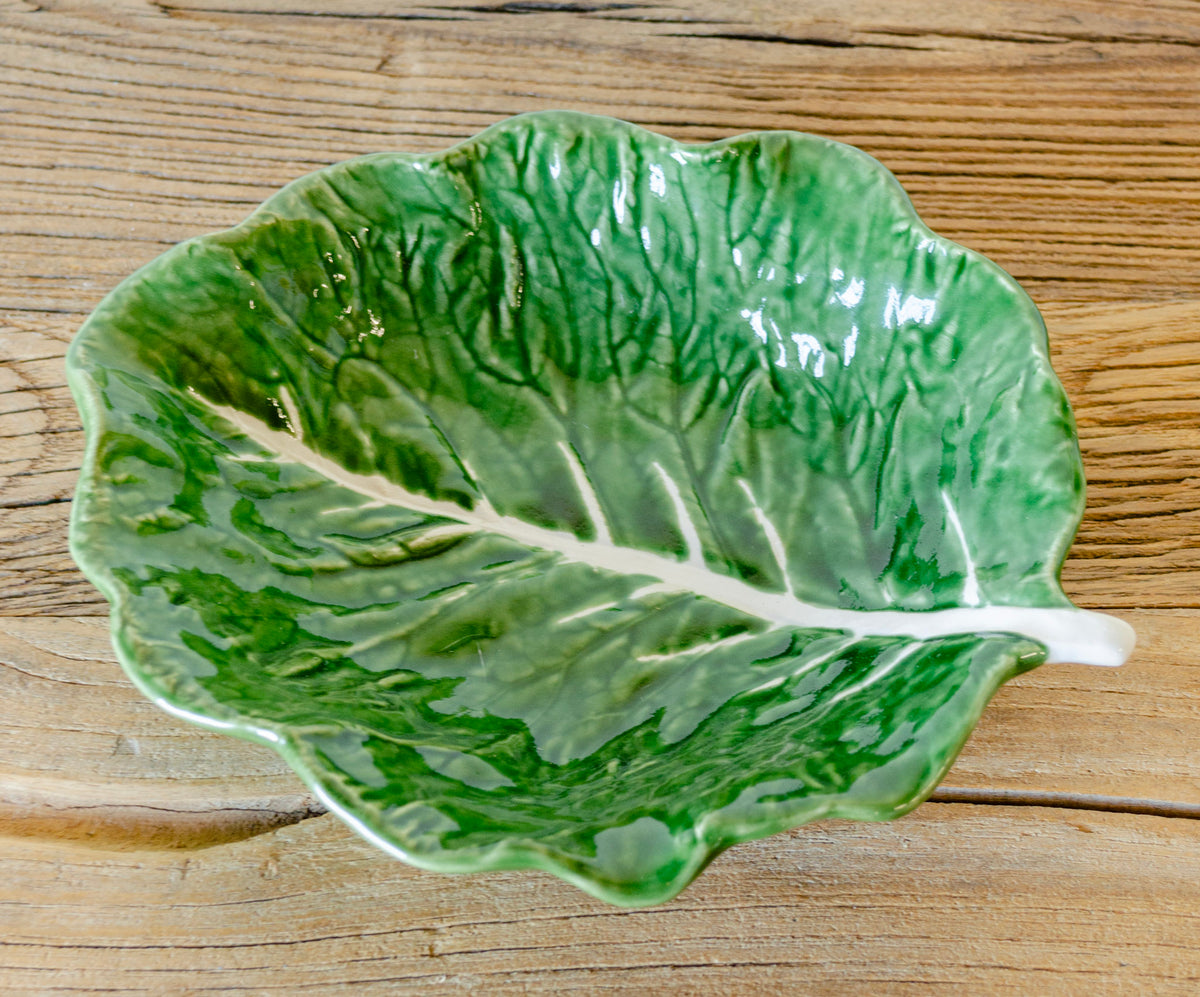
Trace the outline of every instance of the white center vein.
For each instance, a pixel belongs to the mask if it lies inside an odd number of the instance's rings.
[[[1003,606],[959,607],[928,611],[852,610],[806,603],[789,593],[767,592],[712,570],[704,563],[699,537],[688,515],[676,482],[656,463],[684,530],[689,557],[683,561],[649,551],[596,541],[584,541],[569,532],[545,528],[497,512],[484,501],[472,510],[408,490],[381,476],[352,473],[287,433],[275,430],[252,416],[231,407],[212,405],[212,409],[255,443],[287,460],[309,467],[334,482],[367,497],[416,512],[454,520],[471,529],[498,534],[526,546],[555,552],[570,561],[619,574],[652,578],[676,591],[689,592],[781,626],[845,631],[855,637],[906,636],[918,639],[977,633],[1015,634],[1036,640],[1047,648],[1049,662],[1072,662],[1109,666],[1122,664],[1133,647],[1134,633],[1127,623],[1107,615],[1081,609]],[[583,499],[592,513],[591,502],[600,508],[589,483]],[[602,516],[594,515],[597,536],[608,532]]]

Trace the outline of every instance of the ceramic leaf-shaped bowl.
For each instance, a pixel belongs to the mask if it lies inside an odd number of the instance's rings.
[[[655,903],[673,896],[723,847],[829,815],[881,820],[908,811],[937,785],[999,683],[1048,659],[1117,663],[1129,649],[1125,625],[1075,609],[1060,590],[1057,572],[1082,512],[1083,480],[1071,413],[1048,361],[1045,329],[1028,297],[997,266],[925,229],[891,175],[860,151],[807,135],[769,132],[693,147],[611,120],[555,112],[515,118],[437,156],[378,154],[328,168],[291,184],[236,228],[181,244],[127,280],[92,315],[71,348],[68,371],[89,438],[70,534],[75,557],[112,603],[115,643],[132,680],[170,712],[275,747],[331,808],[384,848],[424,868],[448,871],[541,867],[617,904]]]

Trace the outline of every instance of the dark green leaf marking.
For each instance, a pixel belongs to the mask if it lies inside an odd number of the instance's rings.
[[[857,150],[809,136],[778,132],[689,147],[618,122],[564,113],[518,117],[438,156],[376,155],[334,166],[291,184],[237,228],[179,245],[113,291],[72,344],[68,366],[90,441],[71,528],[74,555],[113,604],[115,638],[124,664],[142,690],[176,712],[275,746],[322,796],[372,838],[422,867],[451,871],[539,866],[617,904],[655,903],[672,897],[724,846],[831,814],[881,820],[909,810],[935,787],[999,683],[1045,659],[1041,644],[1009,633],[855,637],[838,627],[793,626],[647,573],[591,563],[587,551],[616,545],[777,596],[838,609],[930,611],[975,605],[1069,608],[1056,575],[1081,513],[1083,481],[1071,415],[1048,361],[1044,328],[1028,297],[993,264],[928,232],[889,173]],[[348,476],[273,451],[270,432],[287,433]],[[487,526],[491,516],[571,539],[570,551]],[[348,484],[369,478],[421,501],[381,501]],[[233,409],[263,433],[244,433],[226,417]]]

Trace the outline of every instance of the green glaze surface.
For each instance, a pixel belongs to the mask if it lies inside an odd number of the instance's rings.
[[[295,181],[236,228],[181,244],[120,285],[95,312],[70,348],[69,375],[89,436],[70,534],[75,558],[113,604],[114,641],[133,681],[173,713],[276,747],[333,809],[382,846],[422,867],[448,872],[537,866],[618,904],[669,900],[723,847],[828,815],[880,820],[904,813],[934,789],[1000,682],[1045,660],[1042,642],[981,627],[924,638],[863,628],[815,622],[797,608],[903,612],[915,620],[958,606],[1070,609],[1056,576],[1083,509],[1083,478],[1070,410],[1048,362],[1045,328],[1028,297],[997,266],[927,230],[890,174],[859,150],[807,135],[769,132],[691,147],[610,119],[553,112],[514,118],[440,155],[373,154]]]

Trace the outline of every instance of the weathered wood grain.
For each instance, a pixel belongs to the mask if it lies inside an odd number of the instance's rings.
[[[83,841],[105,848],[157,847],[190,848],[250,836],[324,811],[274,752],[172,719],[139,693],[116,665],[105,619],[0,619],[0,742],[6,746],[0,761],[0,836],[31,835]]]
[[[388,148],[437,149],[511,113],[556,105],[616,114],[684,138],[709,139],[753,128],[800,127],[859,144],[897,171],[934,227],[991,255],[1028,284],[1040,300],[1169,299],[1200,289],[1197,27],[1194,7],[1071,2],[1043,12],[1021,4],[845,4],[798,8],[778,1],[745,5],[467,4],[341,5],[122,2],[19,4],[0,12],[0,86],[12,139],[1,179],[14,193],[1,231],[10,250],[0,262],[0,277],[26,278],[20,296],[0,291],[0,307],[87,307],[96,301],[95,274],[109,282],[184,235],[232,223],[273,189],[301,172],[347,156]]]
[[[1078,600],[1113,606],[1200,606],[1200,550],[1195,543],[1200,517],[1200,305],[1188,302],[1168,305],[1044,307],[1057,368],[1074,406],[1088,480],[1088,508],[1063,573],[1065,586]]]
[[[561,993],[962,994],[1194,993],[1200,979],[1200,955],[1195,946],[1195,870],[1200,863],[1200,823],[1144,816],[933,804],[893,824],[824,823],[729,850],[673,904],[652,910],[618,912],[543,874],[522,872],[450,877],[421,872],[385,858],[326,815],[267,835],[194,853],[102,853],[27,838],[0,855],[0,953],[12,993],[97,989],[157,993]]]

